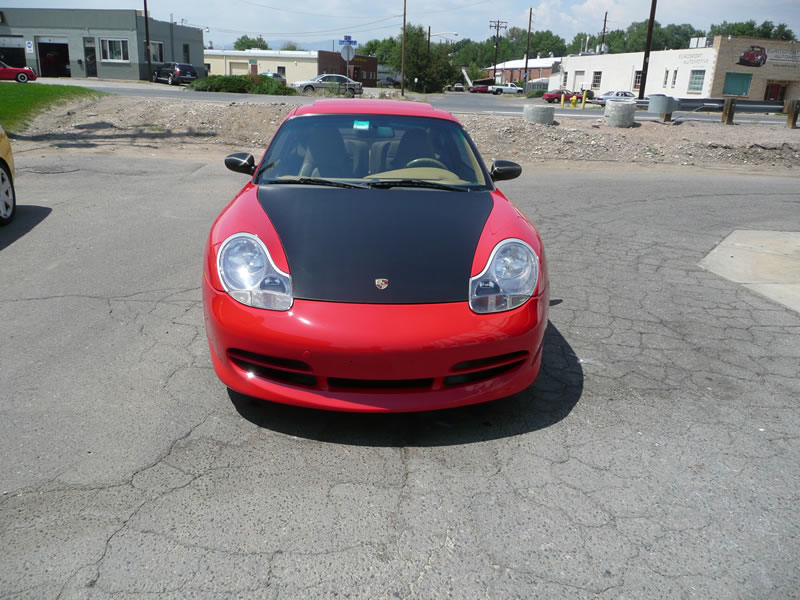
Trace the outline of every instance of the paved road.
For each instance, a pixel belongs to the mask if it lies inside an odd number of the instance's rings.
[[[76,85],[122,95],[150,98],[176,99],[224,103],[235,102],[307,104],[312,103],[317,97],[301,95],[283,97],[235,94],[222,94],[190,91],[181,86],[171,86],[141,81],[123,81],[57,78],[45,78],[38,80],[44,83],[64,85]],[[453,113],[522,114],[524,103],[546,104],[540,99],[530,99],[506,95],[498,96],[488,94],[454,93],[422,95],[408,92],[408,97],[425,100],[442,109]],[[604,111],[599,107],[587,105],[586,110],[556,107],[556,118],[597,119],[602,117]],[[741,114],[735,118],[736,123],[775,124],[786,119],[770,115]],[[701,113],[675,112],[674,119],[720,122],[720,113]],[[639,111],[636,115],[636,120],[658,120],[658,115]],[[399,95],[399,90],[367,90],[376,95],[382,91]]]
[[[734,229],[800,230],[797,178],[696,171],[627,170],[540,164],[502,187],[540,228],[548,251],[553,302],[542,373],[530,390],[493,404],[433,414],[377,417],[316,412],[260,403],[226,391],[209,366],[200,299],[201,254],[211,221],[244,180],[222,168],[222,157],[208,154],[150,156],[146,147],[137,153],[30,149],[17,155],[20,204],[17,222],[0,231],[0,302],[2,314],[0,389],[0,596],[5,598],[238,597],[271,598],[795,598],[800,588],[798,510],[800,447],[800,315],[697,267],[699,260]]]

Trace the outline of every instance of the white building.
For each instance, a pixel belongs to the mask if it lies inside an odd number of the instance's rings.
[[[571,56],[562,58],[560,71],[550,76],[550,89],[564,88],[577,91],[592,90],[598,95],[611,90],[624,90],[637,92],[640,88],[644,52],[633,53]],[[708,72],[713,72],[716,56],[715,48],[694,48],[688,49],[651,52],[645,94],[663,94],[671,96],[683,96],[696,94],[702,97],[710,97],[712,78],[704,76]]]
[[[645,94],[663,94],[675,97],[735,97],[740,99],[781,101],[800,98],[800,43],[788,41],[716,36],[713,40],[695,39],[693,48],[651,52]],[[550,89],[565,88],[576,91],[590,89],[599,94],[612,90],[639,92],[644,52],[633,53],[568,56],[563,58],[550,77]]]
[[[290,82],[310,79],[318,74],[318,51],[295,51],[250,49],[245,51],[206,49],[204,53],[204,63],[209,75],[246,75],[250,73],[258,74],[268,72],[281,73]]]

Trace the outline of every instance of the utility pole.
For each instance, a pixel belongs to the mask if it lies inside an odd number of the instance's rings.
[[[496,32],[495,37],[495,51],[494,68],[494,72],[493,77],[496,84],[496,76],[498,55],[499,45],[500,29],[507,30],[507,22],[498,20],[499,21],[490,21],[490,29],[494,28]]]
[[[530,50],[530,38],[531,34],[532,14],[532,6],[529,10],[529,21],[527,38],[527,42],[525,60],[525,66],[523,80],[524,78],[526,85],[528,80],[528,61]]]
[[[645,48],[639,92],[639,100],[643,100],[645,95],[645,89],[649,64],[650,50],[652,39],[657,0],[651,0],[651,8],[646,39],[646,46]]]
[[[608,12],[606,11],[605,13],[603,27],[601,34],[601,47],[604,43],[607,29],[607,20]]]
[[[431,27],[430,25],[428,29],[427,46],[427,56],[429,59],[430,55],[430,47],[431,31]]]
[[[147,80],[150,81],[152,80],[152,60],[150,46],[149,20],[147,4],[147,0],[144,0],[144,10],[145,32],[145,42],[147,61],[148,69],[148,73]]]
[[[403,29],[401,51],[401,96],[404,96],[405,88],[405,53],[406,31],[406,0],[404,0],[403,25]]]

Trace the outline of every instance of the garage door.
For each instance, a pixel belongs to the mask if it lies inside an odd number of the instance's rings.
[[[229,63],[230,75],[247,75],[249,71],[248,64],[247,62],[234,62]]]
[[[738,73],[730,73],[726,73],[724,84],[723,94],[728,95],[748,96],[752,78],[752,74]]]

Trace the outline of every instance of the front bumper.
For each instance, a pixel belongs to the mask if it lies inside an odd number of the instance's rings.
[[[203,280],[205,320],[212,360],[217,375],[227,386],[243,394],[282,403],[333,410],[361,412],[404,412],[442,409],[499,399],[521,391],[532,383],[539,370],[544,332],[546,327],[549,290],[514,311],[481,316],[472,312],[466,303],[422,305],[368,305],[296,300],[290,312],[276,312],[244,306]]]

